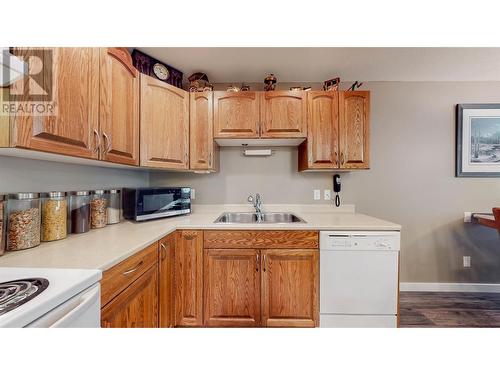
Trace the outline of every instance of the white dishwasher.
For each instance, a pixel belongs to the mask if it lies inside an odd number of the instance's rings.
[[[400,242],[400,232],[396,231],[321,231],[320,236],[320,327],[397,327],[398,273]]]

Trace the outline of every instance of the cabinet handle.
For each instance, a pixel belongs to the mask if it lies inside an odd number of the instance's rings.
[[[260,256],[257,252],[256,257],[256,272],[260,271],[259,270]]]
[[[209,155],[208,164],[210,168],[212,165],[212,152],[210,152]]]
[[[133,273],[139,269],[144,263],[144,261],[140,261],[137,266],[133,268],[123,272],[123,275],[127,275]]]
[[[342,151],[340,155],[341,155],[341,165],[344,165],[345,160],[344,155],[344,154]]]
[[[338,157],[338,153],[336,150],[334,153],[334,164],[338,164],[339,160]]]
[[[108,153],[111,147],[111,144],[110,139],[106,133],[104,131],[103,133],[104,141],[105,151],[104,149],[104,154]]]
[[[100,147],[100,137],[98,131],[94,129],[93,132],[94,132],[95,148],[94,147],[93,153],[95,153],[99,151]]]
[[[263,271],[266,272],[266,254],[264,254],[263,257]]]
[[[160,246],[162,250],[161,255],[161,259],[162,261],[165,260],[167,253],[167,249],[164,243],[160,243]]]

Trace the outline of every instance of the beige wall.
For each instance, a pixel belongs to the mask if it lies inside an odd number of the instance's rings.
[[[494,230],[463,223],[463,212],[488,209],[500,203],[500,178],[454,178],[455,128],[454,104],[462,103],[500,102],[500,83],[437,83],[379,82],[365,84],[364,88],[372,90],[372,139],[371,170],[343,173],[343,201],[356,205],[358,211],[402,224],[402,261],[401,280],[409,282],[486,282],[500,283],[500,238]],[[152,185],[190,185],[197,189],[197,203],[242,203],[249,193],[261,192],[266,203],[312,203],[312,188],[331,188],[331,173],[297,173],[297,152],[295,148],[276,149],[276,154],[269,158],[244,158],[239,148],[223,148],[221,155],[221,172],[213,175],[202,175],[154,172],[149,176]],[[472,256],[472,269],[462,269],[462,255]]]
[[[62,190],[89,189],[113,187],[127,187],[148,186],[149,181],[149,177],[147,172],[76,165],[11,157],[0,156],[0,192],[14,192],[31,191],[38,192],[54,190]]]

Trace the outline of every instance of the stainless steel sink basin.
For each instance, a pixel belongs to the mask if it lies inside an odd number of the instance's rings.
[[[305,221],[293,213],[269,212],[262,214],[262,221],[258,221],[256,213],[244,212],[225,212],[216,219],[215,223],[280,223],[305,223]]]

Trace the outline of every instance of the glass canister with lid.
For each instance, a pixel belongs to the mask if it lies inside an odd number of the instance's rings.
[[[6,246],[6,213],[7,215],[6,208],[6,197],[4,194],[0,194],[0,256],[4,254]]]
[[[35,247],[40,244],[40,201],[38,193],[18,193],[9,195],[8,206],[7,250],[12,251],[25,249]]]
[[[107,201],[104,190],[99,189],[93,191],[90,203],[91,211],[90,216],[90,220],[91,228],[94,229],[105,227],[107,223]]]
[[[107,224],[115,224],[120,222],[121,218],[121,191],[118,189],[111,189],[106,191],[106,196],[108,201],[107,210]]]
[[[63,239],[67,237],[67,197],[66,192],[50,192],[42,194],[42,213],[41,220],[42,218],[41,239],[43,241],[53,241]]]
[[[89,191],[74,191],[70,193],[70,213],[69,217],[71,224],[71,233],[84,233],[89,231],[90,227],[90,195]]]

